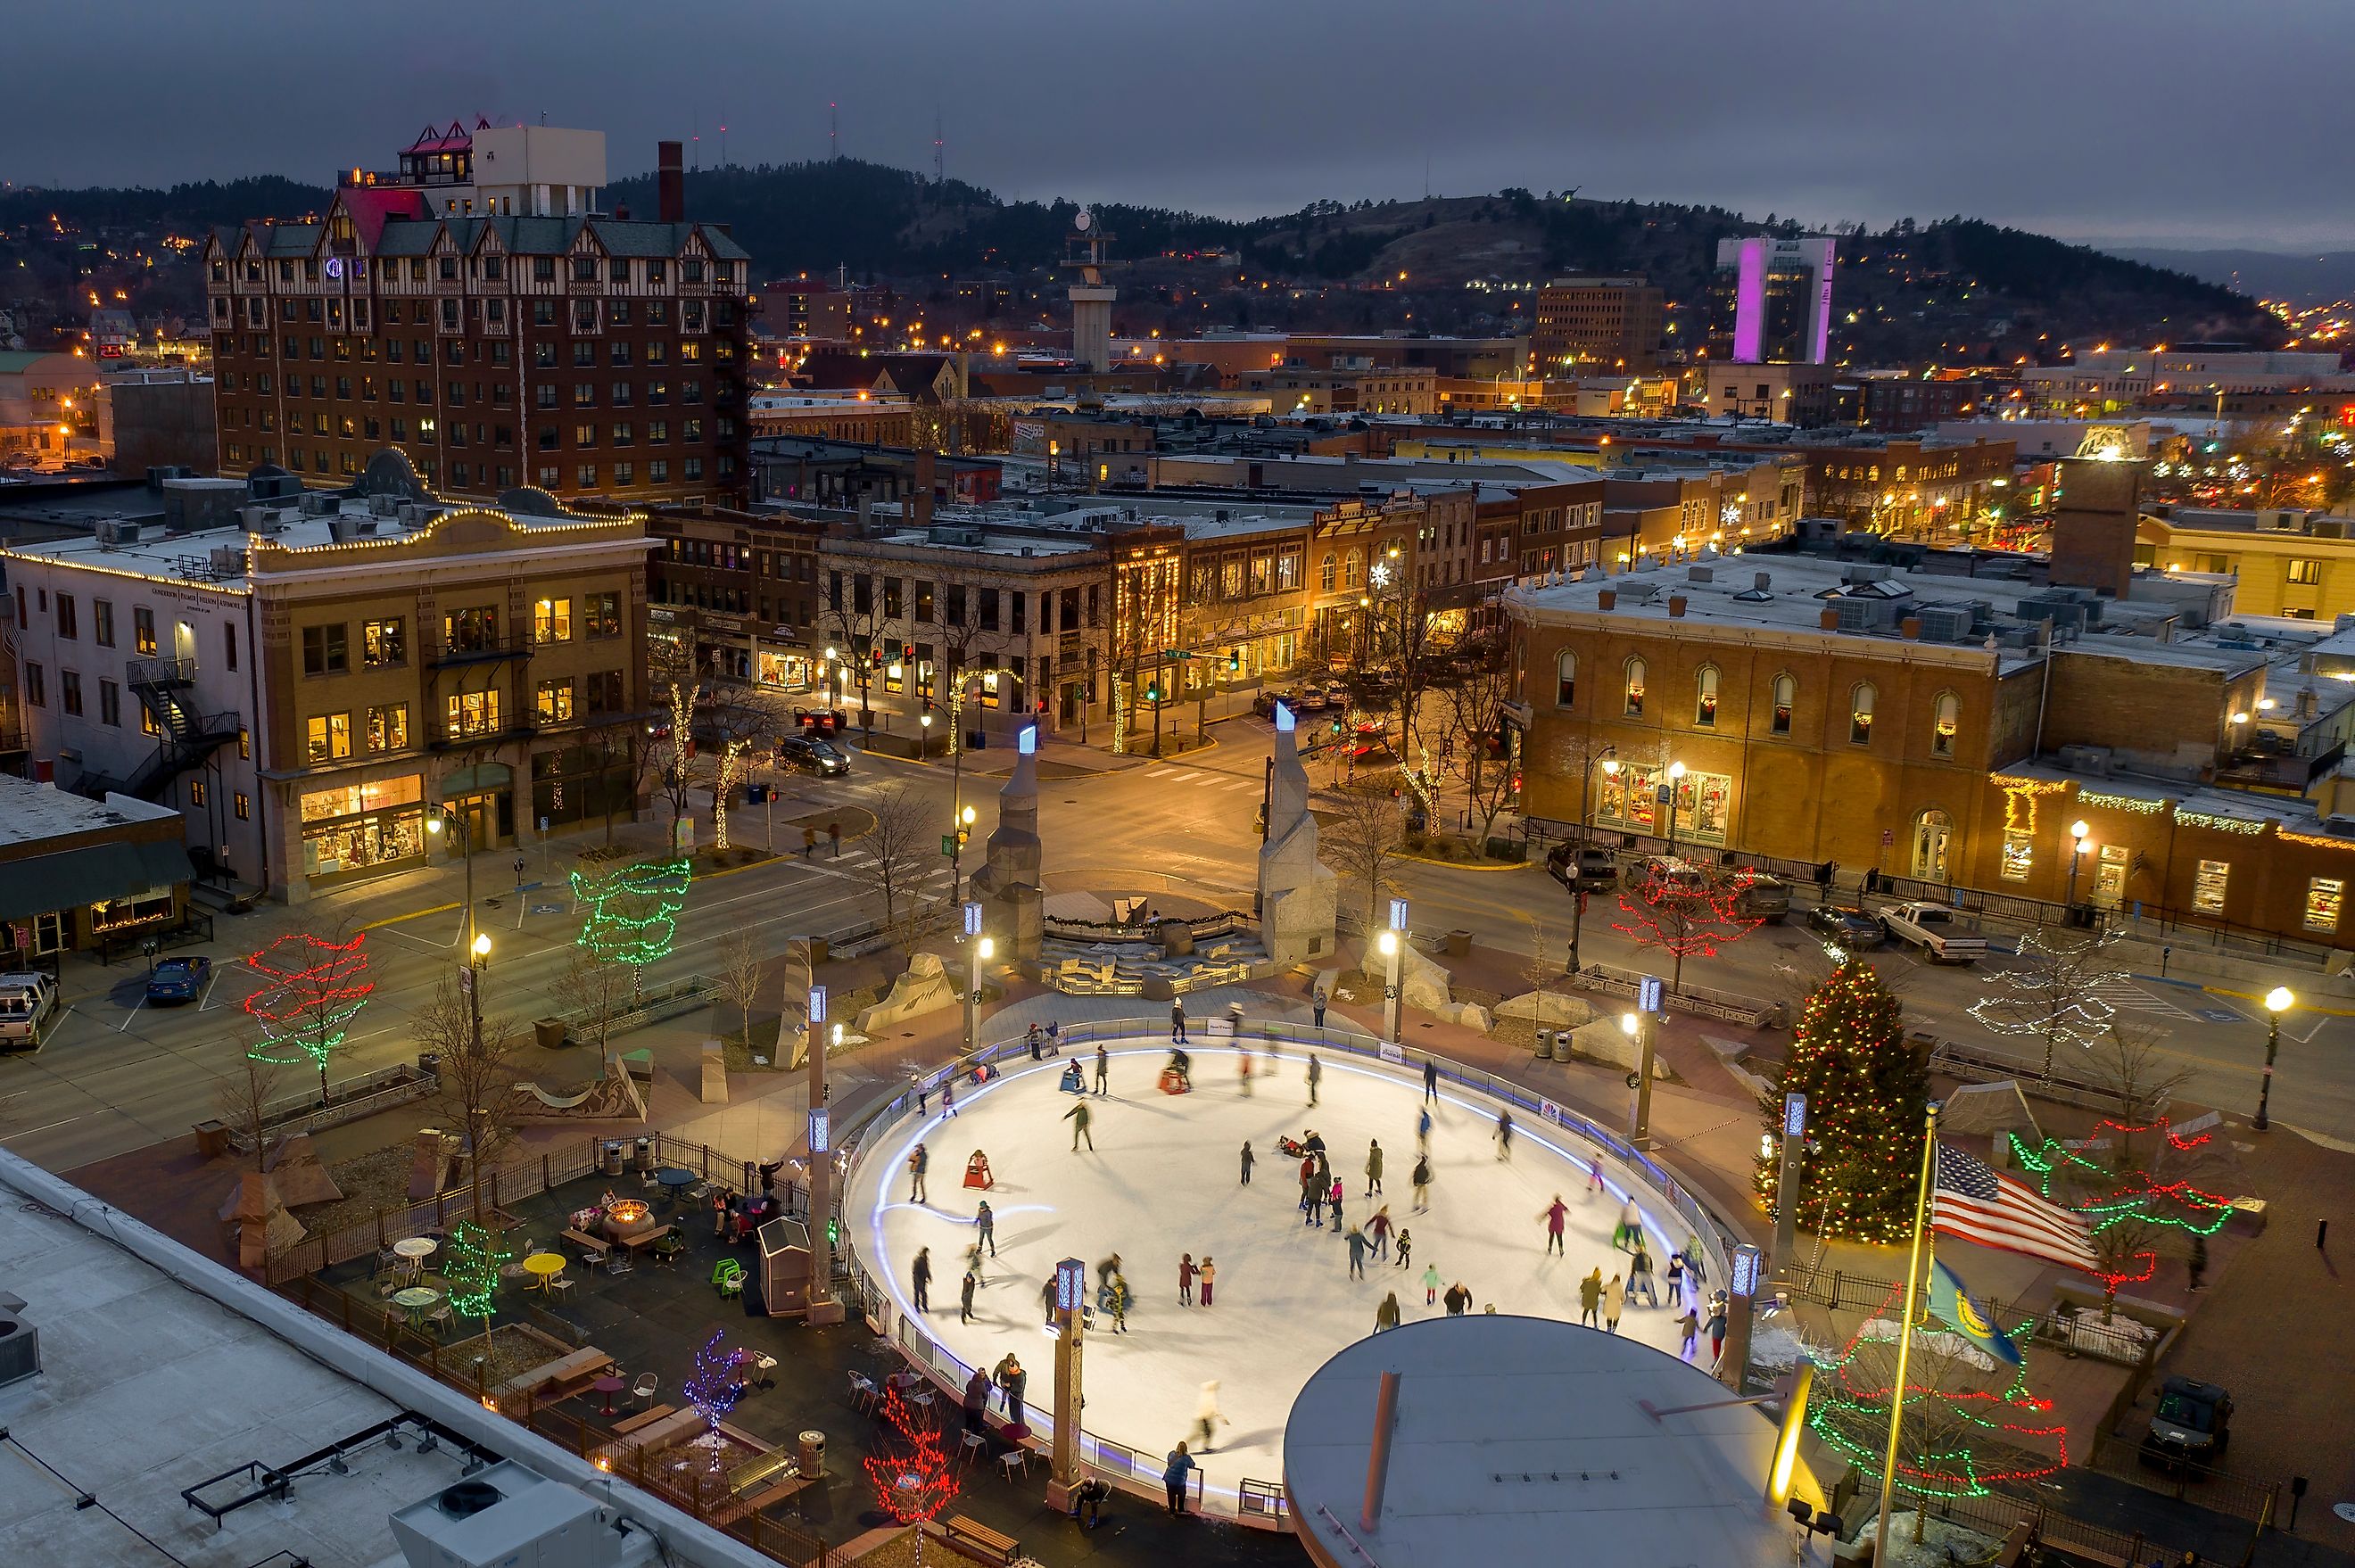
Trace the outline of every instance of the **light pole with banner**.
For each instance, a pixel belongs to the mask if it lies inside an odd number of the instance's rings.
[[[1082,1368],[1087,1265],[1078,1258],[1065,1258],[1055,1266],[1057,1336],[1054,1370],[1054,1428],[1047,1502],[1058,1511],[1069,1511],[1071,1494],[1082,1479],[1077,1440],[1082,1414]]]
[[[1404,946],[1410,939],[1408,926],[1409,901],[1399,897],[1390,901],[1388,927],[1379,935],[1377,946],[1386,958],[1384,1030],[1385,1042],[1393,1047],[1401,1045],[1402,1027],[1401,989]]]
[[[1780,1170],[1777,1189],[1777,1204],[1773,1249],[1769,1261],[1770,1270],[1789,1269],[1795,1250],[1798,1181],[1806,1133],[1806,1102],[1805,1094],[1794,1092],[1785,1094],[1781,1125]]]
[[[1720,1379],[1738,1393],[1743,1392],[1752,1341],[1754,1301],[1762,1279],[1763,1257],[1755,1244],[1742,1243],[1736,1248],[1732,1259],[1728,1292],[1727,1336],[1716,1372]]]
[[[991,956],[992,944],[982,933],[982,904],[969,900],[962,905],[963,931],[967,955],[964,1028],[964,1052],[969,1058],[977,1048],[977,1008],[982,983],[981,965]]]
[[[1629,1076],[1633,1098],[1629,1142],[1637,1149],[1649,1149],[1652,1141],[1648,1124],[1657,1046],[1657,1027],[1664,1004],[1664,984],[1657,976],[1644,976],[1639,980],[1636,1010],[1622,1016],[1623,1031],[1638,1046],[1638,1068]]]
[[[808,1106],[807,1224],[813,1275],[807,1293],[807,1323],[821,1326],[843,1322],[847,1309],[832,1292],[833,1227],[832,1199],[833,1161],[826,1074],[826,1033],[827,988],[813,983],[807,992],[806,1091]]]

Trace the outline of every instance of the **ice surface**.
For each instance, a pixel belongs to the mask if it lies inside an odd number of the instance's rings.
[[[1084,1425],[1092,1434],[1158,1459],[1192,1431],[1204,1381],[1216,1379],[1223,1415],[1205,1467],[1209,1488],[1231,1492],[1239,1478],[1279,1481],[1283,1429],[1296,1393],[1327,1356],[1371,1329],[1385,1292],[1397,1291],[1403,1322],[1444,1314],[1423,1299],[1426,1263],[1499,1312],[1578,1319],[1577,1280],[1599,1264],[1606,1280],[1631,1260],[1610,1245],[1629,1176],[1605,1155],[1606,1192],[1589,1195],[1584,1142],[1518,1114],[1510,1163],[1497,1159],[1492,1104],[1446,1084],[1433,1113],[1432,1210],[1410,1213],[1421,1079],[1359,1058],[1325,1056],[1318,1107],[1307,1108],[1304,1053],[1289,1048],[1273,1066],[1258,1051],[1252,1096],[1241,1095],[1233,1050],[1190,1047],[1196,1093],[1169,1097],[1154,1087],[1167,1048],[1140,1043],[1113,1050],[1110,1097],[1089,1096],[1095,1150],[1071,1153],[1072,1098],[1055,1085],[1075,1055],[1092,1082],[1092,1048],[1017,1066],[988,1086],[962,1086],[955,1118],[911,1119],[868,1143],[845,1198],[845,1235],[903,1313],[911,1306],[911,1265],[918,1248],[929,1246],[933,1275],[923,1328],[964,1364],[989,1367],[1013,1349],[1028,1370],[1034,1426],[1050,1424],[1053,1337],[1045,1328],[1040,1288],[1064,1256],[1093,1264],[1116,1251],[1136,1299],[1122,1335],[1099,1313],[1084,1341]],[[1359,1225],[1383,1203],[1414,1238],[1410,1268],[1368,1255],[1364,1280],[1349,1278],[1345,1233],[1307,1228],[1298,1209],[1298,1163],[1277,1151],[1277,1136],[1313,1130],[1324,1136],[1334,1171],[1347,1181],[1346,1223]],[[986,1259],[971,1325],[958,1323],[959,1285],[979,1193],[961,1186],[967,1156],[981,1148],[994,1168],[996,1259]],[[1620,1332],[1675,1354],[1681,1338],[1662,1279],[1659,1307],[1627,1306]],[[1180,1307],[1176,1279],[1181,1253],[1217,1262],[1214,1306]],[[1657,1272],[1687,1237],[1665,1202],[1643,1208]],[[1559,1192],[1569,1205],[1565,1256],[1548,1257],[1543,1211]],[[928,1203],[910,1204],[906,1156],[920,1138],[929,1147]],[[1384,1194],[1368,1202],[1363,1170],[1369,1137],[1384,1146]],[[1239,1184],[1239,1150],[1247,1138],[1258,1157],[1252,1186]]]

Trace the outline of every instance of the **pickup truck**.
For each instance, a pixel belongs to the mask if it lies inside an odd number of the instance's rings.
[[[1985,938],[1964,931],[1955,911],[1946,905],[1929,901],[1913,901],[1884,906],[1877,912],[1878,921],[1890,940],[1916,947],[1933,963],[1967,965],[1985,955],[1989,947]]]

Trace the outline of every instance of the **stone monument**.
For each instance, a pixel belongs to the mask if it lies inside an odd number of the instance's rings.
[[[998,825],[986,840],[986,860],[968,880],[972,898],[983,905],[983,928],[996,942],[997,960],[1004,962],[1035,961],[1039,956],[1043,930],[1040,880],[1043,849],[1039,832],[1039,797],[1036,757],[1038,732],[1035,723],[1018,731],[1017,763],[1000,795]]]
[[[1274,751],[1267,815],[1267,835],[1258,859],[1257,898],[1263,943],[1273,961],[1286,966],[1328,956],[1334,951],[1337,891],[1335,874],[1318,859],[1318,827],[1308,808],[1309,782],[1298,757],[1295,716],[1285,703],[1274,705]]]

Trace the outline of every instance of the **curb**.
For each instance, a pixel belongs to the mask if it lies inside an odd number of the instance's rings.
[[[389,926],[414,919],[460,910],[463,906],[463,901],[454,901],[367,923],[357,929],[363,931],[368,931]]]
[[[1403,852],[1399,852],[1394,858],[1399,859],[1459,870],[1480,872],[1509,872],[1531,869],[1531,863],[1527,861],[1505,863],[1469,863],[1434,859],[1431,857]]]

